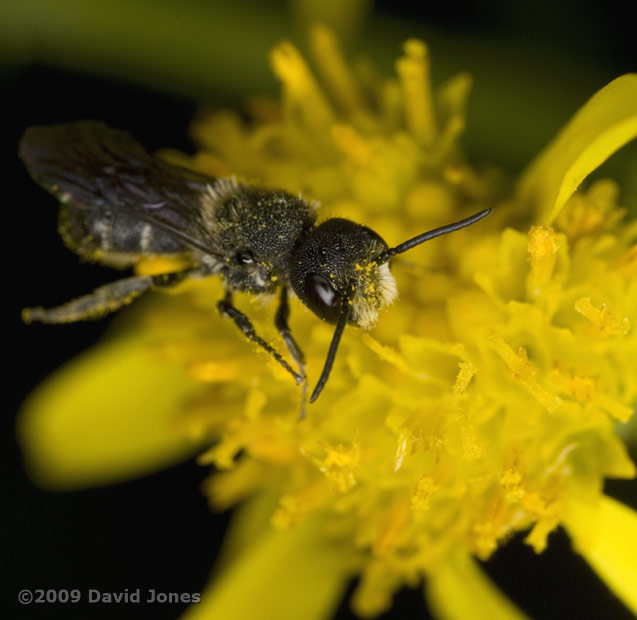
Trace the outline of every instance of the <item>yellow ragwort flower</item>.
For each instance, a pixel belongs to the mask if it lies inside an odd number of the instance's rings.
[[[371,331],[347,329],[327,388],[299,422],[299,391],[284,371],[244,339],[214,310],[223,288],[218,279],[186,283],[174,294],[139,303],[134,325],[61,371],[35,392],[25,406],[19,429],[35,477],[48,486],[72,487],[140,473],[199,451],[200,462],[215,466],[205,489],[214,508],[224,509],[246,499],[230,531],[218,577],[186,618],[328,618],[351,575],[362,575],[351,604],[360,616],[373,616],[388,608],[398,587],[425,579],[427,600],[439,618],[524,617],[486,578],[473,558],[486,559],[515,532],[526,531],[528,544],[541,553],[552,530],[563,524],[577,549],[627,606],[637,613],[637,513],[601,493],[604,477],[634,478],[635,468],[614,429],[631,418],[637,397],[637,222],[627,220],[614,182],[603,180],[579,190],[583,178],[637,133],[637,75],[622,76],[595,95],[529,169],[509,197],[497,176],[471,167],[459,147],[471,79],[463,73],[432,91],[427,47],[417,39],[406,42],[393,79],[379,80],[368,64],[347,65],[330,31],[316,27],[310,40],[318,78],[292,44],[283,41],[269,59],[284,88],[281,103],[257,99],[251,107],[251,124],[234,112],[204,114],[192,127],[199,154],[169,156],[215,177],[235,175],[250,182],[303,194],[321,202],[320,219],[337,215],[367,224],[394,245],[418,233],[492,206],[495,212],[481,224],[422,245],[392,265],[400,296]],[[294,302],[291,326],[306,353],[310,378],[319,375],[333,329]],[[285,350],[271,323],[271,309],[246,296],[238,300],[266,339]],[[152,261],[138,267],[142,272],[154,269]]]

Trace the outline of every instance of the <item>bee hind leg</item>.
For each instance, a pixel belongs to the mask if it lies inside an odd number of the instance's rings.
[[[176,273],[147,276],[135,276],[122,279],[96,288],[92,293],[85,295],[53,308],[45,309],[41,307],[31,308],[25,308],[22,312],[22,318],[25,323],[38,322],[53,324],[68,323],[77,321],[98,319],[122,307],[151,288],[160,288],[170,286],[183,279],[185,274]]]

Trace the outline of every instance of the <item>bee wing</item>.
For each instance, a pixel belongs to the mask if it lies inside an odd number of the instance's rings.
[[[29,127],[20,141],[19,154],[33,179],[62,202],[68,202],[108,212],[119,210],[134,211],[138,217],[155,225],[185,244],[215,256],[223,256],[203,224],[200,203],[202,193],[214,179],[171,165],[152,156],[127,132],[109,128],[105,124],[91,121],[80,121],[61,125]]]

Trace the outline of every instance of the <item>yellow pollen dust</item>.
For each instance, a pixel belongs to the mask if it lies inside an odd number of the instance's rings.
[[[553,273],[555,265],[558,248],[555,233],[553,229],[544,225],[532,226],[529,232],[528,250],[530,257],[531,271],[528,282],[529,288],[532,292],[535,292],[549,281]]]
[[[596,380],[592,377],[574,374],[568,378],[565,387],[569,394],[576,400],[581,403],[592,402],[597,394],[597,389]]]
[[[475,461],[482,456],[482,448],[477,438],[475,428],[472,424],[465,422],[460,428],[460,437],[462,449],[462,458],[467,461]]]
[[[593,378],[576,375],[572,378],[571,389],[571,395],[577,400],[581,402],[588,402],[592,401],[594,396],[595,396],[596,390],[595,380]]]
[[[440,490],[440,486],[436,484],[432,476],[423,475],[418,481],[413,491],[411,499],[411,508],[417,511],[424,511],[428,509],[431,498]]]
[[[459,362],[459,371],[457,375],[453,390],[454,395],[456,398],[460,398],[466,390],[471,380],[477,371],[476,366],[469,362]]]
[[[633,412],[632,408],[619,402],[608,394],[603,392],[600,388],[598,379],[596,377],[583,375],[556,369],[551,372],[551,384],[561,391],[569,395],[579,403],[585,404],[594,403],[606,411],[613,417],[622,422],[625,422],[629,420]]]
[[[628,334],[631,327],[628,317],[621,318],[608,311],[605,304],[600,307],[595,307],[592,303],[590,297],[585,297],[577,300],[574,305],[576,311],[588,320],[594,334],[601,338]]]
[[[518,349],[517,353],[506,343],[502,337],[492,332],[486,338],[487,344],[500,356],[513,379],[517,383],[550,412],[553,412],[561,402],[560,398],[546,391],[539,383],[537,378],[539,374],[539,370],[529,361],[525,349],[521,347]]]
[[[403,356],[394,349],[388,346],[382,345],[369,334],[368,333],[364,333],[360,336],[363,343],[371,350],[382,360],[391,364],[407,375],[414,375],[421,379],[426,378],[421,375],[415,375],[414,370]]]
[[[522,478],[521,473],[516,469],[510,468],[504,471],[500,479],[500,483],[505,491],[505,497],[509,502],[514,503],[521,501],[521,500],[524,495],[524,490],[522,484]]]
[[[320,446],[324,451],[326,455],[322,458],[315,458],[314,462],[318,468],[333,485],[334,491],[338,493],[345,493],[356,484],[356,478],[354,473],[360,464],[361,456],[361,451],[360,432],[357,432],[354,440],[351,445],[347,446],[343,444],[333,446],[324,441],[320,442]]]

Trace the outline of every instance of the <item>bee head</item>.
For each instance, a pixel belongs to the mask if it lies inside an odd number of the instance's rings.
[[[345,219],[333,218],[312,229],[296,248],[292,256],[290,275],[292,288],[304,304],[321,319],[335,325],[347,305],[347,323],[369,329],[378,317],[379,310],[393,301],[397,294],[395,281],[386,262],[379,264],[375,259],[388,250],[388,246],[380,236],[369,228]]]
[[[429,240],[474,224],[489,214],[492,209],[486,209],[467,218],[421,234],[391,248],[373,230],[345,219],[336,218],[328,220],[307,232],[296,245],[291,256],[290,284],[300,299],[322,320],[336,325],[324,367],[318,382],[310,398],[310,402],[315,402],[328,379],[345,326],[349,323],[368,329],[375,321],[381,308],[395,299],[397,293],[394,279],[389,270],[388,262],[394,256],[407,251]]]

